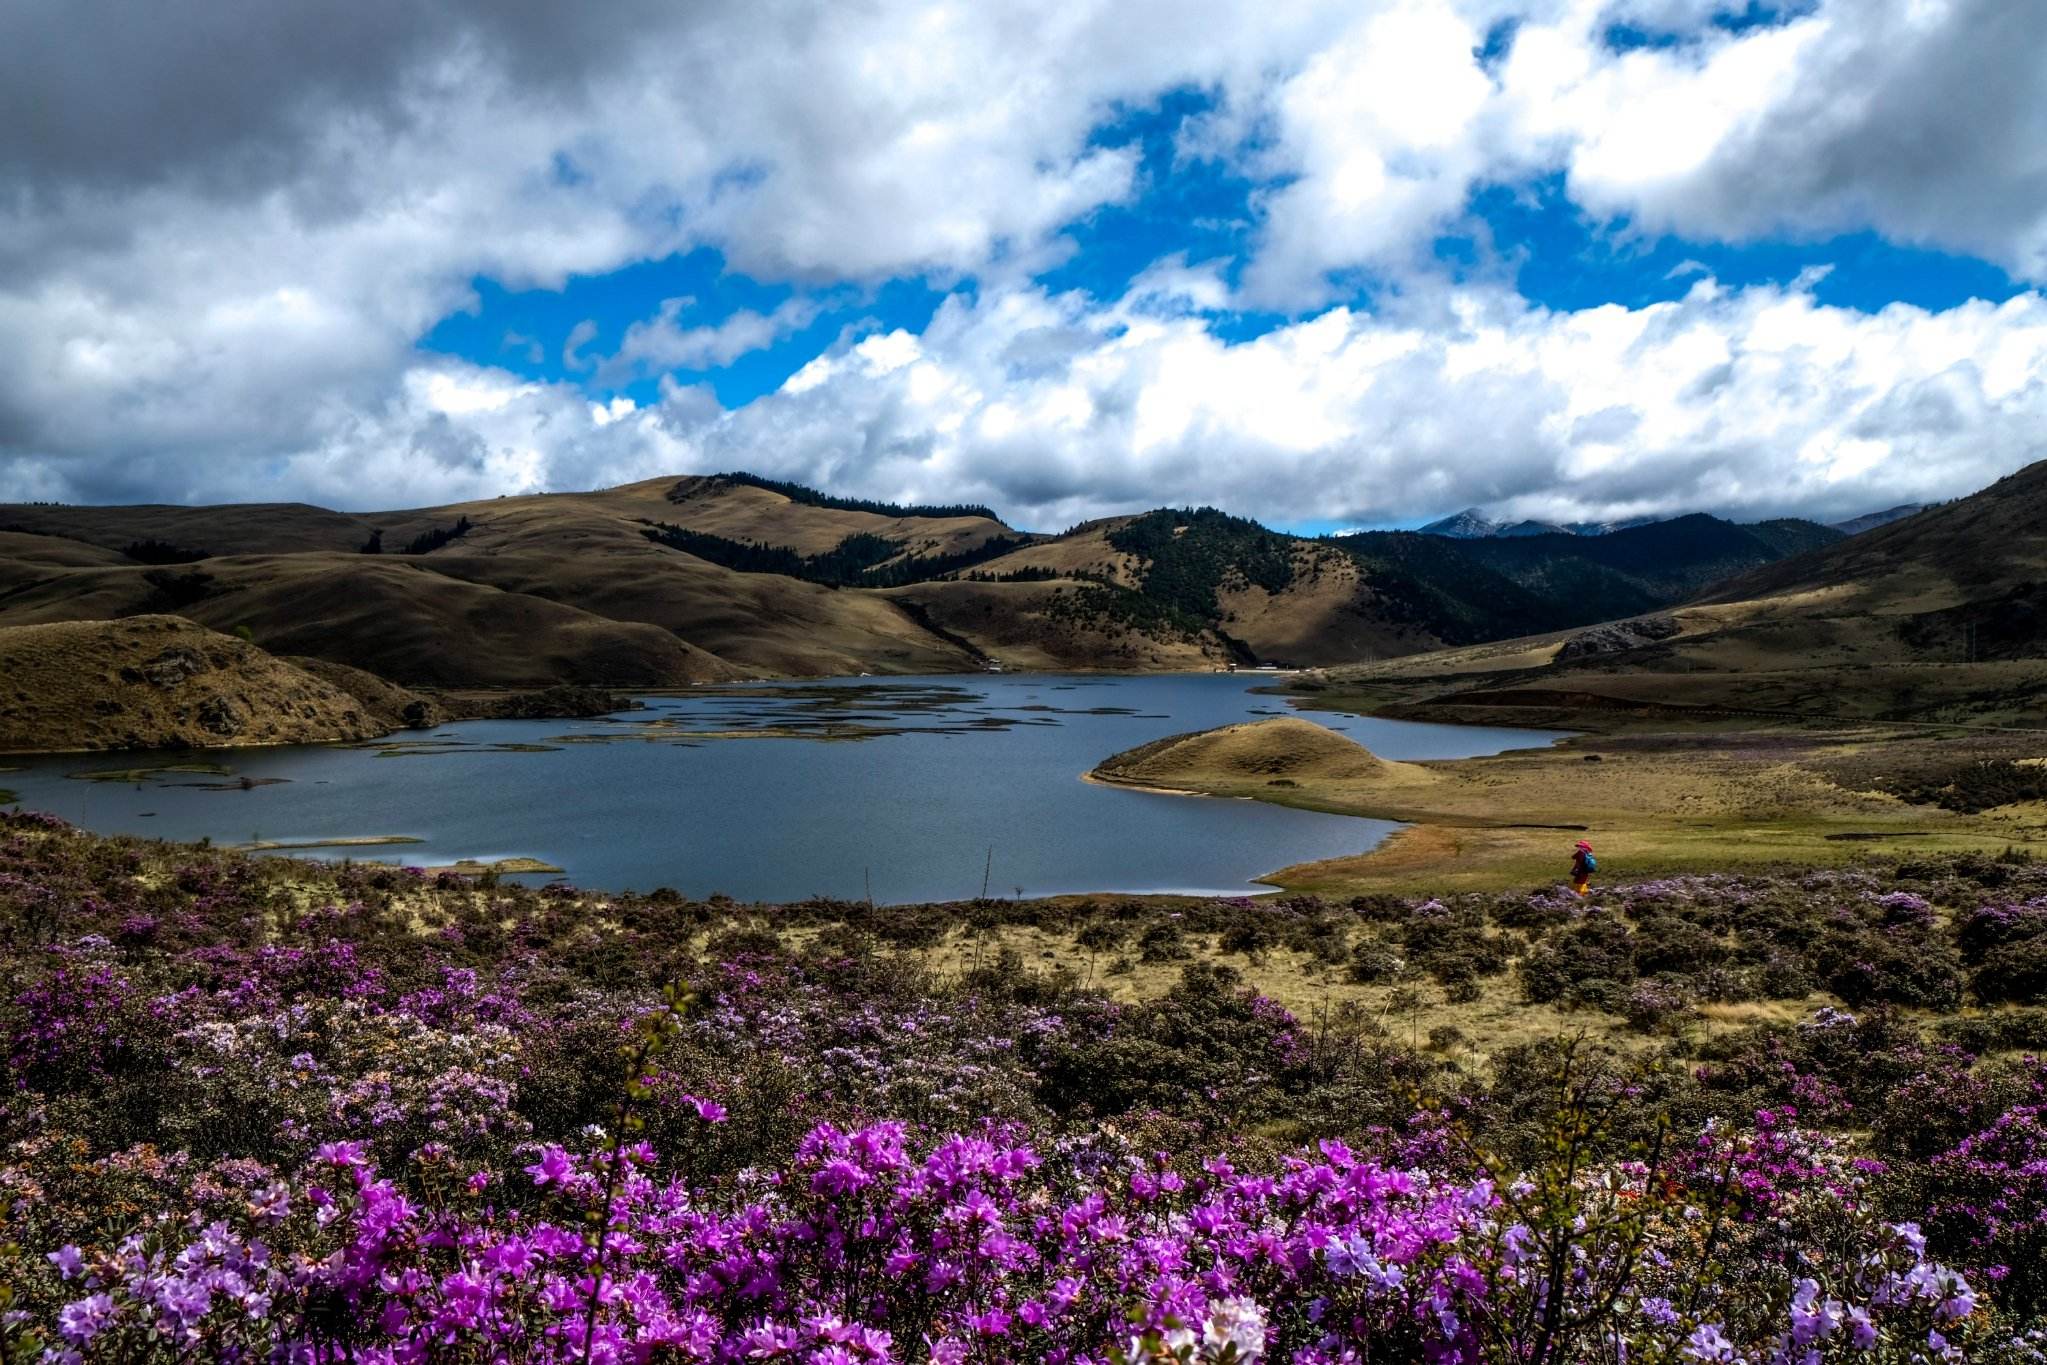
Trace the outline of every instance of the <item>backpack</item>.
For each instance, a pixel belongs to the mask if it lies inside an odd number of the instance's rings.
[[[1597,862],[1595,857],[1589,853],[1582,854],[1584,871],[1588,874],[1597,870]]]

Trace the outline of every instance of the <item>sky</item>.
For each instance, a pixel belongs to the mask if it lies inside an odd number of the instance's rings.
[[[15,0],[0,9],[0,501],[302,501],[366,511],[738,468],[874,499],[985,503],[1031,530],[1161,505],[1216,505],[1290,529],[1409,525],[1474,504],[1499,517],[1580,520],[1688,512],[1829,518],[1967,494],[2047,452],[2047,4],[1998,0],[1010,0],[1003,3],[359,0],[345,7],[261,0],[107,9],[96,0]]]

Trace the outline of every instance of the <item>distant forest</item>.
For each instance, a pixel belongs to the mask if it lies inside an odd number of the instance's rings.
[[[168,565],[192,563],[211,557],[208,550],[184,547],[153,538],[130,542],[124,549],[123,554],[134,562],[153,565]]]
[[[406,555],[426,555],[466,535],[475,525],[463,514],[452,527],[435,527],[415,537],[397,552]],[[372,530],[371,536],[358,548],[360,553],[371,555],[384,554],[382,529]]]
[[[739,572],[780,574],[829,587],[882,588],[904,586],[945,576],[998,557],[1029,543],[1026,537],[996,536],[971,549],[950,553],[898,557],[901,545],[868,533],[855,533],[820,555],[802,555],[787,547],[733,539],[664,523],[653,523],[642,531],[649,540]]]

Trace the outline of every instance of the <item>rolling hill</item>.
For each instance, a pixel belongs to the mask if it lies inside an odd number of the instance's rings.
[[[1686,707],[1835,718],[2037,726],[2047,723],[2047,463],[2042,461],[1974,494],[1780,559],[1701,589],[1682,604],[1588,631],[1554,630],[1382,663],[1335,669],[1315,685],[1374,692],[1382,699],[1431,707],[1502,708],[1555,713]],[[1790,548],[1811,533],[1796,527],[1778,542]]]
[[[175,617],[139,616],[116,622],[68,622],[0,632],[0,751],[194,747],[360,740],[390,729],[343,689],[239,639],[211,632]]]
[[[1313,541],[1284,535],[1213,509],[1179,509],[1096,522],[990,560],[968,575],[993,580],[1036,573],[1076,576],[1088,610],[1105,617],[1158,611],[1188,630],[1210,629],[1235,658],[1312,666],[1392,656],[1597,622],[1679,603],[1720,579],[1841,538],[1839,533],[1806,521],[1742,526],[1706,516],[1691,516],[1590,537],[1561,533],[1509,538],[1459,539],[1416,532],[1371,532]]]
[[[1056,537],[1016,531],[981,506],[899,506],[845,498],[743,473],[654,479],[594,492],[508,497],[429,508],[354,514],[290,504],[201,507],[0,506],[0,627],[173,613],[220,632],[242,632],[271,652],[353,667],[404,687],[675,686],[748,677],[939,672],[992,668],[1208,669],[1257,662],[1315,665],[1375,659],[1584,624],[1670,606],[1726,576],[1766,566],[1839,536],[1808,522],[1746,526],[1696,516],[1595,536],[1555,533],[1464,541],[1414,533],[1372,533],[1320,540],[1292,537],[1213,509],[1164,510],[1091,522]]]

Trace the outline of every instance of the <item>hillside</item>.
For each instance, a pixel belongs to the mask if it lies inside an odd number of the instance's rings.
[[[1869,513],[1832,524],[1833,528],[1849,535],[1857,535],[1915,514],[1924,508],[1925,504],[1902,504],[1889,508]]]
[[[1801,522],[1745,528],[1700,516],[1597,536],[1550,534],[1465,541],[1403,532],[1308,541],[1211,509],[1167,510],[1091,522],[1056,537],[1014,530],[980,506],[899,506],[849,499],[742,473],[653,479],[595,492],[508,497],[432,508],[345,514],[299,505],[91,507],[0,506],[0,627],[174,612],[220,632],[245,631],[268,651],[357,668],[405,688],[668,687],[752,677],[949,672],[987,668],[1209,669],[1256,662],[1327,666],[1575,626],[1672,605],[1723,576],[1760,567],[1836,534]]]
[[[887,537],[907,552],[971,545],[1007,529],[986,520],[900,518],[803,505],[756,487],[663,479],[595,493],[508,498],[438,508],[344,516],[297,508],[0,508],[0,525],[22,528],[0,540],[0,625],[119,617],[172,609],[223,631],[245,626],[269,649],[366,668],[385,678],[410,685],[526,687],[558,683],[670,686],[767,674],[945,670],[974,666],[974,660],[881,599],[771,575],[742,574],[656,544],[643,533],[657,522],[696,524],[801,547],[828,546],[855,532]],[[138,564],[123,551],[145,540],[187,548],[206,557],[179,564]],[[396,551],[466,526],[421,554]],[[375,536],[384,552],[362,553]]]
[[[172,616],[144,615],[117,622],[75,622],[0,630],[0,751],[207,747],[364,739],[389,729],[347,692],[244,641],[209,631]]]
[[[1572,715],[1668,712],[1672,707],[1830,717],[2039,726],[2047,719],[2047,463],[2040,462],[1976,494],[1792,556],[1714,585],[1676,608],[1594,631],[1555,630],[1397,661],[1336,670],[1312,684],[1396,704]]]
[[[1460,599],[1456,634],[1445,634],[1445,642],[1459,643],[1629,616],[1683,601],[1719,580],[1840,539],[1840,534],[1812,523],[1790,521],[1744,526],[1696,514],[1592,537],[1558,533],[1452,540],[1438,536],[1424,541],[1398,533],[1366,533],[1336,542],[1359,558],[1398,566],[1437,593],[1451,587]],[[1506,595],[1483,575],[1495,574],[1521,592]]]
[[[1286,716],[1164,738],[1106,759],[1091,774],[1095,779],[1159,788],[1197,788],[1208,790],[1249,782],[1284,787],[1306,782],[1370,783],[1389,787],[1425,785],[1433,780],[1428,771],[1416,765],[1384,761],[1359,744],[1323,726],[1298,717]]]
[[[1774,522],[1748,527],[1697,515],[1589,537],[1564,533],[1469,540],[1414,532],[1371,532],[1318,541],[1289,537],[1212,509],[1160,511],[1095,523],[987,562],[972,573],[992,578],[1049,572],[1076,574],[1134,590],[1189,627],[1210,627],[1240,659],[1311,666],[1386,657],[1603,621],[1679,603],[1717,580],[1841,538],[1812,522]]]

